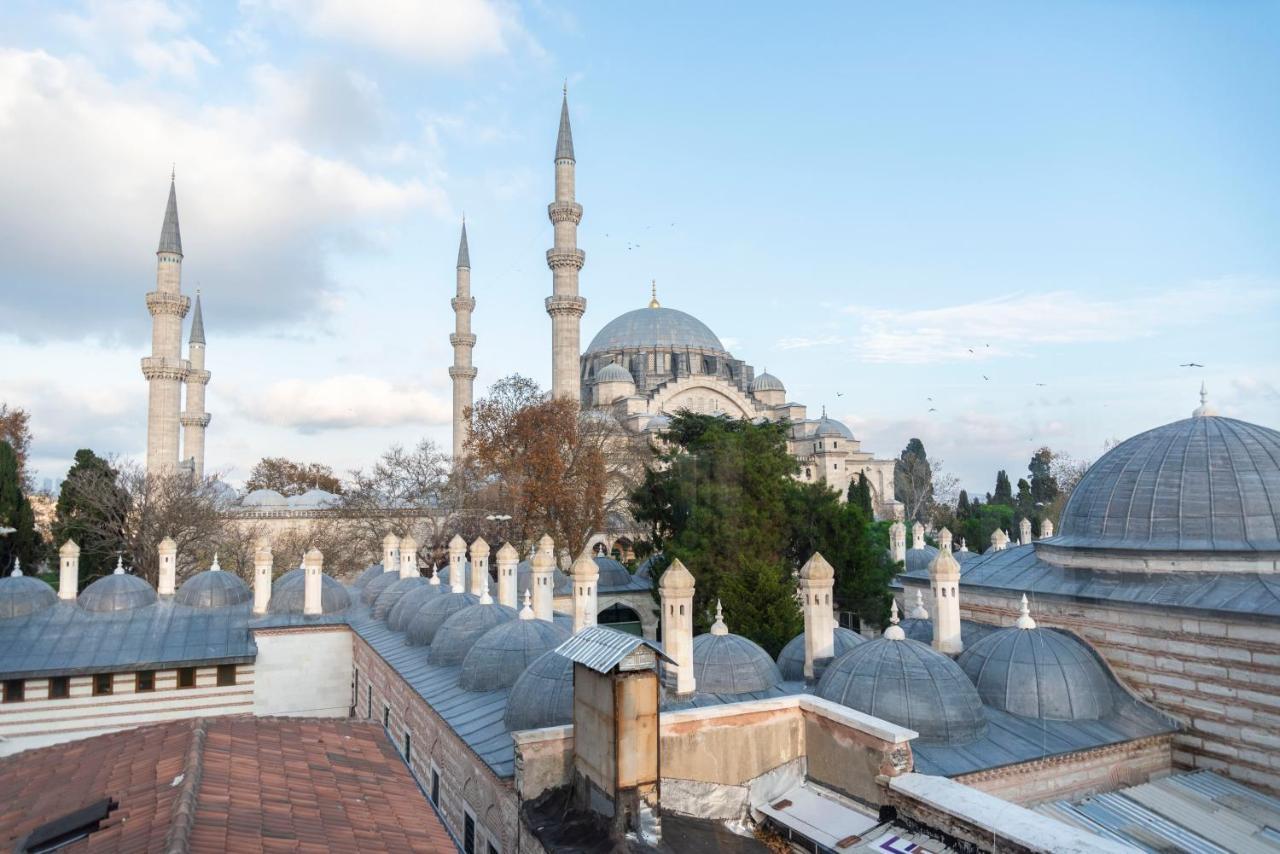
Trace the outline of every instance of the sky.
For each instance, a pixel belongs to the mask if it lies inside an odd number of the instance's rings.
[[[185,294],[201,289],[211,374],[206,467],[239,484],[264,455],[325,462],[340,472],[369,465],[384,448],[429,438],[449,447],[449,336],[459,222],[467,217],[479,392],[514,371],[550,385],[549,271],[553,154],[562,88],[567,84],[577,159],[585,343],[612,317],[647,303],[651,279],[663,304],[699,316],[738,357],[783,379],[790,398],[844,420],[877,457],[895,457],[912,436],[971,492],[991,491],[996,468],[1020,473],[1038,446],[1094,460],[1106,443],[1190,415],[1202,380],[1220,414],[1280,427],[1280,4],[1257,2],[647,4],[388,0],[242,0],[238,4],[125,0],[59,4],[10,0],[0,10],[0,398],[31,411],[37,483],[63,476],[77,448],[139,459],[145,453],[147,309],[170,171],[176,168]]]

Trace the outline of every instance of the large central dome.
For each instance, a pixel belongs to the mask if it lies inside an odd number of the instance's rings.
[[[684,312],[664,307],[647,307],[627,312],[607,323],[593,339],[587,350],[587,354],[624,350],[666,350],[690,348],[724,353],[725,349],[716,335],[700,320]]]

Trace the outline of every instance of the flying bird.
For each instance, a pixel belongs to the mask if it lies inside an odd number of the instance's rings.
[[[1043,383],[1036,383],[1035,385],[1039,387],[1043,387],[1047,384]]]
[[[972,348],[968,348],[968,352],[973,355],[974,351]]]
[[[936,408],[929,408],[928,412],[935,412],[937,411]]]
[[[983,379],[989,381],[989,377],[985,375],[983,375]]]
[[[838,392],[836,394],[837,397],[842,397],[844,393]]]
[[[1180,364],[1181,367],[1199,367],[1203,368],[1205,366],[1199,363],[1190,362],[1186,363]]]

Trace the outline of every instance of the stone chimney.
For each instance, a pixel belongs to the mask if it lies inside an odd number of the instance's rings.
[[[401,579],[416,577],[420,575],[417,558],[418,543],[411,535],[407,535],[399,542],[399,555],[400,559],[399,574]]]
[[[304,603],[303,614],[308,615],[318,615],[322,613],[322,583],[323,555],[317,548],[313,547],[306,552],[303,559],[304,573]]]
[[[161,596],[171,596],[175,593],[176,585],[176,568],[177,546],[175,541],[170,537],[166,536],[159,544],[157,549],[159,563],[157,593]]]
[[[254,595],[253,614],[262,615],[267,613],[272,590],[273,556],[269,538],[263,537],[258,540],[254,555]]]
[[[1047,539],[1054,536],[1054,526],[1051,520],[1047,519],[1042,520],[1040,527],[1040,539]]]
[[[572,632],[576,634],[586,628],[597,624],[597,607],[598,567],[591,555],[591,549],[588,545],[571,566],[573,590],[573,617]]]
[[[960,566],[950,550],[940,550],[928,567],[931,585],[934,596],[933,625],[933,645],[935,649],[949,655],[956,655],[963,651],[958,593],[960,576]]]
[[[804,676],[807,683],[819,678],[823,670],[834,654],[834,615],[832,601],[832,594],[834,583],[834,570],[820,553],[815,552],[800,570],[799,583],[804,623],[805,647]]]
[[[904,523],[900,521],[895,521],[890,527],[890,541],[891,559],[895,562],[904,562],[906,555],[906,529]]]
[[[478,537],[470,546],[471,567],[470,588],[469,592],[478,597],[488,592],[490,578],[488,567],[490,551],[490,547],[482,537]]]
[[[450,581],[450,588],[452,593],[460,593],[465,592],[465,568],[467,544],[461,536],[455,534],[448,544]]]
[[[554,542],[549,535],[543,535],[538,542],[538,548],[531,560],[531,580],[533,591],[532,597],[534,614],[537,619],[549,621],[553,620],[553,594],[555,561]]]
[[[513,608],[517,608],[517,585],[519,553],[508,541],[497,552],[498,600],[499,604]]]
[[[938,537],[940,550],[953,551],[953,536],[949,530],[950,529],[943,528],[939,533]]]
[[[923,549],[926,544],[924,534],[924,526],[918,521],[912,525],[912,549]]]
[[[73,540],[68,539],[59,550],[60,562],[60,572],[58,597],[63,600],[73,601],[77,598],[80,548]]]
[[[997,551],[1006,549],[1009,541],[1008,535],[1001,529],[997,528],[992,534],[990,540],[992,549]]]
[[[382,542],[383,551],[382,566],[384,572],[397,571],[400,564],[400,553],[399,538],[393,533],[388,531]]]
[[[676,674],[675,693],[680,696],[692,695],[697,688],[693,667],[693,601],[695,582],[692,575],[679,559],[674,559],[659,580],[659,590],[664,650],[675,663]]]
[[[1030,520],[1024,517],[1019,523],[1019,545],[1029,545],[1032,541],[1032,524]]]

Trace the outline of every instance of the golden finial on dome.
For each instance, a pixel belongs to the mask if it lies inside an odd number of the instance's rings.
[[[651,280],[651,299],[648,305],[649,308],[657,308],[661,307],[656,295],[656,280]]]

